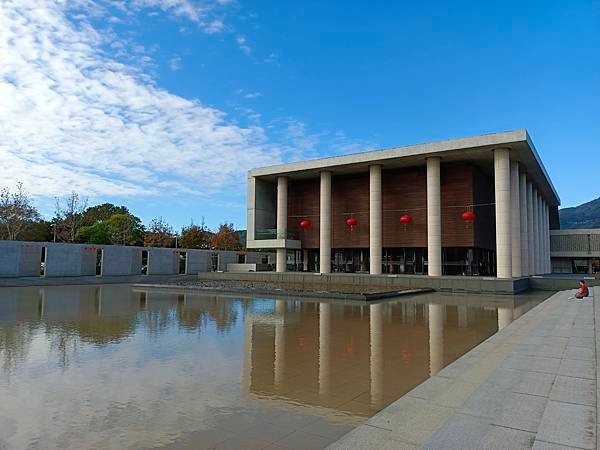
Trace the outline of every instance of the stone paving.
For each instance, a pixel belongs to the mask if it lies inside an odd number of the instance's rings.
[[[600,344],[600,334],[595,323],[600,320],[600,306],[595,308],[594,289],[600,298],[600,287],[590,288],[590,297],[583,300],[569,299],[576,291],[560,291],[457,360],[352,431],[331,445],[328,449],[529,449],[593,449],[597,447],[598,415],[598,367]]]

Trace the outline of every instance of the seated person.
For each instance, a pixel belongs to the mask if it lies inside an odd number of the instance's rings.
[[[580,299],[589,296],[589,291],[586,283],[584,280],[580,280],[580,288],[578,292],[576,293],[575,298]]]

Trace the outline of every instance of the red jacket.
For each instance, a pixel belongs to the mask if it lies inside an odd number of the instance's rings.
[[[587,285],[585,282],[581,285],[580,290],[580,294],[585,295],[587,294]]]

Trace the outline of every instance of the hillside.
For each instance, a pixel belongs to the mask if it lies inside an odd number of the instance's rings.
[[[563,229],[600,228],[600,198],[599,198],[575,207],[565,208],[560,210],[560,221],[562,230]]]

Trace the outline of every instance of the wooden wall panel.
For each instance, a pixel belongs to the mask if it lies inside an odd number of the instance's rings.
[[[461,163],[445,164],[442,161],[441,168],[441,211],[442,247],[472,247],[474,244],[474,224],[463,222],[460,217],[467,205],[473,204],[473,169],[470,165]]]
[[[475,207],[476,218],[474,222],[475,230],[475,246],[483,249],[495,250],[495,207],[494,180],[492,176],[487,176],[478,169],[474,169],[474,203],[481,206]]]
[[[357,174],[332,177],[332,248],[369,248],[369,173]],[[351,231],[345,220],[351,216],[357,219],[358,225]]]
[[[302,243],[302,247],[308,249],[319,248],[319,224],[320,202],[320,178],[305,180],[290,180],[288,187],[288,231],[292,236],[300,239]],[[310,220],[312,224],[310,228],[306,230],[302,230],[299,226],[300,221],[304,218]]]
[[[441,164],[442,246],[447,247],[468,247],[495,248],[493,207],[476,208],[476,221],[470,224],[462,221],[460,215],[467,205],[493,202],[493,181],[467,163]],[[383,247],[427,247],[426,176],[426,167],[396,170],[382,170]],[[332,176],[332,248],[369,248],[369,173]],[[288,191],[288,232],[302,240],[302,248],[313,249],[319,248],[320,179],[290,181]],[[399,217],[405,213],[413,217],[413,222],[405,226],[399,223]],[[307,230],[300,230],[299,223],[302,218],[310,219],[313,225]],[[345,221],[351,215],[358,220],[358,224],[352,232]]]
[[[400,247],[427,247],[426,180],[426,167],[397,170],[384,170],[382,174],[383,237],[383,247],[387,248]],[[414,222],[404,225],[400,223],[399,218],[404,214],[411,216]]]

